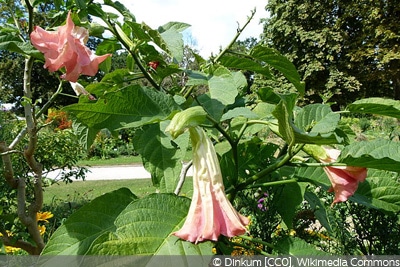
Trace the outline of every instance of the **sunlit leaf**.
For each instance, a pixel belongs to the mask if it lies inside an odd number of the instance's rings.
[[[251,56],[260,61],[264,62],[270,66],[281,72],[295,87],[302,96],[305,92],[305,84],[301,80],[301,78],[295,66],[287,58],[282,55],[277,51],[271,48],[263,46],[257,46],[253,48],[250,54]]]
[[[353,143],[343,149],[337,162],[345,163],[350,166],[358,166],[398,172],[400,172],[400,143],[388,140],[378,139],[377,140],[356,142]]]
[[[296,94],[291,94],[289,95],[282,95],[281,100],[272,113],[278,120],[279,132],[282,136],[282,137],[290,146],[294,145],[295,141],[294,130],[293,113],[293,109],[295,104],[296,98]]]
[[[318,256],[329,255],[329,254],[317,249],[316,247],[308,243],[304,240],[299,238],[293,237],[286,237],[282,239],[280,239],[277,243],[275,247],[279,253],[279,254],[295,256]]]
[[[239,107],[228,111],[222,116],[221,121],[227,120],[230,119],[237,117],[244,117],[250,119],[256,119],[260,117],[255,113],[253,112],[248,108],[244,107]]]
[[[327,105],[317,104],[311,104],[303,108],[297,115],[295,121],[296,126],[303,130],[307,132],[316,133],[329,133],[334,132],[337,126],[340,119],[340,115],[336,113],[332,112],[331,108]]]
[[[125,7],[122,3],[118,1],[104,0],[104,4],[112,7],[118,11],[123,15],[125,21],[136,21],[135,16],[131,13],[129,9]]]
[[[272,78],[269,68],[260,64],[260,63],[255,62],[253,59],[240,57],[236,56],[226,55],[220,59],[220,63],[226,67],[228,68],[253,71],[257,73],[262,74],[268,78]]]
[[[364,182],[359,184],[358,190],[356,192],[351,198],[352,201],[362,204],[369,207],[376,208],[392,212],[400,212],[400,189],[399,174],[378,170],[369,170],[367,180]]]
[[[65,109],[72,113],[83,123],[90,127],[93,127],[98,129],[105,128],[112,130],[123,128],[137,127],[143,125],[163,120],[169,117],[171,113],[180,109],[175,102],[172,97],[164,93],[136,85],[130,85],[119,90],[110,92],[106,94],[93,103],[80,103],[67,106]]]
[[[69,217],[57,230],[52,236],[41,255],[134,255],[138,256],[167,255],[212,255],[212,242],[207,242],[197,245],[180,240],[171,234],[179,229],[184,222],[191,201],[184,197],[179,197],[173,194],[152,194],[141,199],[137,199],[128,189],[122,188],[96,198]]]
[[[208,81],[209,88],[211,96],[211,98],[221,102],[222,104],[226,105],[233,104],[238,93],[238,89],[235,83],[235,80],[231,72],[227,69],[223,67],[219,67],[214,73],[212,77]]]
[[[358,184],[358,189],[349,200],[374,208],[394,212],[400,211],[400,185],[398,181],[398,174],[391,172],[373,169],[368,169],[368,175],[365,181]],[[295,176],[302,181],[307,181],[322,187],[327,191],[331,185],[329,180],[322,168],[309,167],[307,168],[296,168],[296,172]]]
[[[400,119],[400,101],[398,100],[379,98],[366,98],[354,102],[347,107],[348,110],[355,113],[360,113],[373,114],[387,116],[396,118]]]

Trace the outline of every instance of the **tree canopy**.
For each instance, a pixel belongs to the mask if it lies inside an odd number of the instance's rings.
[[[290,58],[298,69],[307,85],[307,98],[312,102],[328,101],[343,105],[359,98],[378,96],[400,99],[400,52],[399,48],[400,36],[400,27],[398,20],[400,13],[400,6],[398,1],[379,0],[356,0],[346,1],[342,0],[328,1],[270,0],[266,8],[270,13],[270,18],[264,20],[264,31],[263,42],[269,44]]]

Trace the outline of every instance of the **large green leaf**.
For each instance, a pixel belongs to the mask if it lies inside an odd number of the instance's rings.
[[[220,102],[225,105],[233,104],[238,93],[238,89],[236,83],[236,79],[231,71],[223,67],[219,67],[214,71],[213,76],[209,78],[208,82],[211,98],[216,100]]]
[[[400,143],[388,140],[378,139],[377,140],[357,142],[351,144],[343,149],[337,162],[345,163],[350,166],[358,166],[378,169],[391,171],[400,172]]]
[[[296,210],[303,200],[304,191],[304,187],[303,187],[298,183],[292,183],[284,185],[283,190],[279,197],[278,202],[285,203],[278,211],[281,216],[283,221],[289,230],[293,228],[293,218],[294,220]]]
[[[220,121],[221,118],[223,114],[225,107],[226,106],[219,101],[215,99],[212,99],[209,93],[205,93],[196,98],[198,99],[197,100],[201,105],[207,112],[215,121]]]
[[[124,188],[110,193],[108,193],[94,200],[69,217],[67,221],[53,234],[42,253],[44,255],[48,254],[55,255],[82,255],[86,254],[90,246],[98,237],[104,233],[115,230],[115,220],[128,205],[138,198],[128,189]]]
[[[213,102],[219,103],[224,107],[234,103],[240,89],[247,85],[247,82],[243,74],[239,72],[232,72],[226,68],[221,66],[214,71],[212,75],[208,75],[204,73],[196,71],[187,71],[189,78],[187,86],[208,86],[210,95]]]
[[[398,181],[398,174],[391,172],[373,169],[368,169],[368,175],[366,181],[359,183],[358,189],[350,199],[352,201],[371,207],[392,212],[396,212],[400,211],[400,185]],[[331,185],[329,180],[322,168],[309,167],[307,168],[296,168],[296,177],[302,181],[308,181],[323,187],[324,189],[328,189]]]
[[[90,128],[83,124],[79,122],[75,121],[73,121],[72,127],[74,131],[74,132],[78,138],[79,143],[85,150],[89,150],[90,147],[93,143],[97,134],[101,129],[91,128]]]
[[[302,96],[305,92],[305,84],[301,80],[301,78],[295,66],[287,58],[282,55],[277,51],[271,48],[263,46],[255,46],[251,52],[251,56],[260,61],[264,62],[282,73],[295,87]]]
[[[173,192],[177,184],[182,166],[182,161],[184,160],[189,141],[189,137],[188,133],[185,133],[173,140],[170,136],[165,133],[165,129],[169,123],[169,121],[165,121],[160,123],[149,125],[136,132],[134,138],[134,147],[141,154],[145,169],[151,173],[151,175],[153,184],[160,187],[163,192]]]
[[[230,119],[241,116],[245,118],[252,119],[258,119],[259,117],[256,113],[252,112],[249,108],[245,107],[237,107],[227,112],[222,116],[221,121],[227,120]]]
[[[295,123],[297,127],[307,132],[314,133],[333,133],[337,126],[341,116],[337,113],[332,112],[331,108],[327,105],[319,104],[311,104],[303,108],[297,115],[295,119]]]
[[[398,174],[380,170],[372,170],[374,169],[368,171],[368,177],[366,181],[362,183],[360,183],[358,189],[355,194],[351,198],[351,200],[358,203],[363,204],[369,207],[376,208],[392,212],[400,212],[400,183],[398,180],[399,176]]]
[[[135,16],[131,13],[129,9],[125,7],[122,3],[118,1],[104,0],[104,5],[107,5],[112,7],[120,12],[123,16],[125,21],[136,21],[136,20]]]
[[[184,221],[191,201],[184,197],[179,197],[173,194],[152,194],[141,199],[137,199],[128,189],[122,188],[97,198],[70,216],[57,230],[50,239],[41,255],[135,255],[139,256],[166,255],[212,255],[212,242],[206,242],[196,245],[180,240],[171,234],[179,229]]]
[[[258,89],[257,94],[263,102],[265,102],[271,104],[275,104],[275,105],[279,103],[281,99],[279,95],[276,93],[275,93],[273,88],[269,87],[262,87]]]
[[[359,113],[364,113],[380,115],[388,116],[400,119],[400,101],[396,100],[380,98],[367,98],[356,101],[348,106],[347,109],[352,112]]]
[[[258,63],[253,60],[254,59],[228,55],[230,56],[225,55],[220,59],[220,63],[226,67],[232,69],[236,69],[254,71],[254,72],[262,74],[268,78],[272,78],[270,71],[267,66],[264,66],[259,63]]]
[[[185,23],[179,22],[170,22],[158,28],[159,33],[160,32],[161,36],[165,42],[172,57],[179,62],[183,61],[184,44],[183,40],[183,36],[181,32],[188,28],[190,25]]]
[[[294,123],[293,112],[296,100],[296,94],[289,94],[287,95],[280,95],[281,101],[275,108],[272,114],[278,119],[279,132],[283,139],[290,145],[297,143],[312,144],[319,144],[321,145],[326,144],[343,143],[345,139],[338,130],[335,129],[339,119],[338,115],[330,111],[330,112],[322,105],[312,105],[304,110],[300,111]]]
[[[95,102],[81,102],[65,107],[65,109],[75,114],[79,121],[90,127],[99,129],[106,128],[113,130],[120,128],[136,127],[166,119],[171,113],[180,109],[172,97],[164,93],[138,85],[130,85],[118,90],[112,91],[103,95]]]
[[[308,243],[304,240],[299,238],[291,237],[286,237],[284,238],[279,240],[275,246],[276,250],[280,253],[279,254],[295,256],[319,256],[330,255],[318,249],[314,246]]]
[[[337,128],[338,124],[340,120],[340,115],[336,113],[332,112],[329,106],[320,104],[312,104],[307,106],[300,110],[295,119],[295,125],[298,127],[294,129],[295,131],[296,142],[299,143],[330,144],[335,143],[341,143],[345,140]]]

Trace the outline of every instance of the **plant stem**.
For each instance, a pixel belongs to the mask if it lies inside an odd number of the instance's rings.
[[[123,37],[117,32],[119,32],[116,27],[119,27],[119,25],[116,26],[113,22],[109,21],[105,21],[109,26],[110,30],[113,34],[118,39],[125,48],[131,55],[144,76],[151,84],[156,90],[160,91],[161,89],[160,84],[159,86],[150,74],[143,65],[141,61],[136,53],[136,48],[131,46],[127,43],[129,40],[125,41],[124,39],[128,38],[127,36]]]
[[[347,166],[347,164],[343,163],[331,162],[333,163],[304,163],[300,162],[298,163],[296,162],[292,163],[294,162],[290,163],[291,166],[304,167],[321,167],[338,166]]]
[[[251,11],[251,15],[252,16],[248,17],[247,21],[243,27],[237,29],[237,33],[236,34],[232,40],[226,47],[223,51],[221,51],[217,57],[213,60],[212,60],[214,64],[214,62],[218,62],[223,55],[233,46],[239,37],[240,35],[250,22],[253,18],[255,14],[255,9]]]
[[[184,183],[186,176],[188,171],[192,165],[192,161],[191,161],[187,163],[182,163],[182,167],[179,180],[176,188],[174,192],[174,194],[179,195],[180,192]]]
[[[234,188],[229,188],[227,191],[228,194],[231,190],[235,189],[235,191],[239,191],[242,190],[252,183],[260,179],[286,164],[291,158],[290,154],[286,154],[286,155],[282,157],[282,159],[269,166],[265,169],[254,175],[248,179],[244,182],[238,185]]]
[[[18,185],[18,180],[16,179],[14,179],[14,173],[11,159],[10,154],[7,153],[9,150],[4,141],[0,141],[0,148],[1,156],[4,167],[4,171],[3,173],[6,181],[10,186],[11,188],[16,189]]]
[[[26,199],[25,180],[22,176],[18,181],[17,204],[17,209],[18,217],[22,223],[26,226],[36,246],[34,250],[28,252],[32,254],[40,254],[45,245],[42,237],[39,232],[36,215],[38,211],[42,208],[43,202],[42,173],[42,165],[36,161],[34,155],[37,145],[38,140],[36,119],[32,103],[31,75],[33,64],[33,58],[29,56],[25,59],[25,64],[23,82],[23,89],[24,97],[29,100],[25,103],[24,107],[26,127],[29,138],[27,147],[24,152],[24,156],[29,166],[35,174],[35,177],[33,185],[34,199],[26,209]],[[28,0],[25,1],[29,16],[28,34],[30,34],[33,28],[33,8]]]
[[[270,182],[268,182],[260,184],[255,184],[247,186],[246,189],[253,188],[264,187],[280,185],[292,183],[297,183],[297,180],[295,179],[288,179],[286,180],[282,180]]]
[[[48,101],[35,115],[35,119],[38,119],[50,106],[55,100],[57,96],[62,94],[62,86],[63,82],[61,80],[59,86],[57,90],[51,97]],[[9,146],[9,147],[7,148],[12,149],[23,139],[27,132],[27,127],[24,127],[19,133]]]

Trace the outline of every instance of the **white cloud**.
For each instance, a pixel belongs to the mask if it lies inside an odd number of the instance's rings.
[[[259,22],[261,18],[267,17],[267,13],[264,8],[268,1],[256,0],[235,1],[229,0],[204,0],[193,2],[185,0],[152,0],[140,1],[120,0],[136,17],[138,23],[144,22],[153,28],[156,28],[170,21],[175,21],[184,22],[192,25],[191,30],[191,34],[196,41],[197,47],[203,57],[208,58],[212,52],[216,54],[221,46],[224,48],[232,39],[235,36],[238,25],[243,26],[251,12],[255,7],[257,11],[255,16],[251,22],[242,34],[240,38],[242,40],[248,37],[254,37],[258,38],[262,32],[262,26]]]

